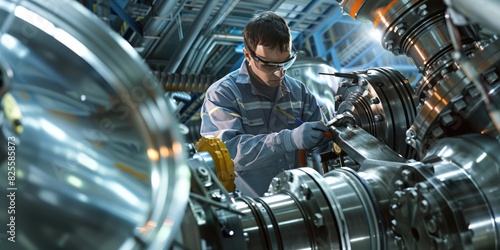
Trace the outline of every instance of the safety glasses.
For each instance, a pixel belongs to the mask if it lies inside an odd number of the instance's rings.
[[[290,58],[285,61],[281,62],[270,62],[263,59],[257,56],[253,50],[248,47],[246,47],[250,53],[253,59],[257,62],[256,65],[259,69],[269,73],[279,71],[286,70],[292,66],[296,59],[298,54],[294,47],[292,45],[292,51],[290,57]]]

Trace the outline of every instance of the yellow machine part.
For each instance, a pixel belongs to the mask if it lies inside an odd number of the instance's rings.
[[[206,138],[208,137],[203,137],[195,144],[197,152],[204,151],[208,151],[212,157],[214,162],[217,177],[227,191],[232,192],[235,190],[235,186],[234,182],[235,178],[234,171],[234,165],[232,161],[228,150],[224,143],[218,138],[214,137]]]
[[[333,148],[335,153],[339,154],[339,156],[342,152],[342,149],[339,147],[341,146],[339,146],[335,143],[334,142]]]
[[[8,121],[12,123],[12,126],[14,130],[17,134],[21,134],[23,131],[23,127],[21,124],[22,115],[21,110],[15,98],[12,94],[8,93],[6,93],[3,97],[1,101],[1,106],[2,104],[1,110],[2,108]]]

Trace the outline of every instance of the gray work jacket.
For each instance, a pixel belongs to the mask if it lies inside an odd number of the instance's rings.
[[[274,108],[277,106],[289,114],[303,121],[325,121],[325,116],[319,107],[316,98],[303,83],[289,76],[285,76],[284,83],[279,88],[275,100],[271,100],[257,91],[251,83],[245,60],[239,69],[232,72],[211,85],[207,91],[201,111],[201,135],[206,137],[215,136],[224,142],[232,158],[237,175],[254,190],[256,195],[262,196],[267,190],[272,178],[284,170],[292,169],[298,166],[297,157],[297,150],[288,152],[282,142],[281,131],[285,129],[292,130],[298,126],[295,121]],[[236,189],[245,190],[237,180]],[[244,195],[253,195],[249,192]]]

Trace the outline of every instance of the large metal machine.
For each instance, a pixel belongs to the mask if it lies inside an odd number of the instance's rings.
[[[190,147],[185,141],[159,83],[135,51],[87,10],[74,1],[56,0],[0,0],[0,92],[2,100],[0,162],[1,214],[0,249],[462,249],[500,249],[500,142],[500,100],[498,94],[500,68],[500,27],[494,16],[500,13],[500,3],[494,0],[416,1],[384,0],[380,1],[346,0],[338,1],[345,14],[357,20],[371,22],[383,35],[381,42],[392,53],[410,58],[423,76],[415,89],[398,70],[385,67],[373,68],[352,72],[326,72],[339,83],[334,91],[335,112],[328,123],[335,147],[322,157],[323,171],[305,167],[284,172],[273,179],[266,197],[252,197],[240,194],[232,188],[233,171],[225,145],[213,138],[198,142],[196,147]]]

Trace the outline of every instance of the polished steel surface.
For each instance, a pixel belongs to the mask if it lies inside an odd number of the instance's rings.
[[[332,74],[338,71],[321,59],[308,57],[306,54],[300,53],[295,63],[287,70],[287,74],[303,82],[316,96],[328,119],[332,119],[335,113],[336,108],[335,105],[335,97],[339,84],[337,78],[326,76],[319,73],[327,73]]]
[[[332,195],[323,193],[328,184],[321,182],[321,176],[315,171],[308,168],[290,171],[275,177],[271,185],[268,196],[262,197],[254,200],[250,198],[241,198],[245,203],[239,202],[238,210],[247,213],[252,211],[254,220],[243,217],[244,231],[248,232],[248,249],[258,249],[265,240],[268,249],[302,249],[306,248],[323,249],[349,249],[349,234],[345,232],[342,225],[346,221],[339,221],[338,217],[334,217],[330,201]],[[343,211],[335,211],[341,216]]]
[[[500,25],[495,18],[500,11],[500,3],[495,0],[479,0],[475,1],[459,0],[452,1],[444,1],[447,5],[451,7],[455,10],[471,20],[478,23],[482,24],[487,27],[491,29],[496,33],[500,33]]]
[[[442,1],[399,1],[395,0],[393,1],[362,1],[361,5],[358,1],[344,1],[340,3],[343,10],[358,20],[367,20],[373,23],[374,27],[382,32],[382,44],[387,50],[392,52],[396,55],[405,54],[409,57],[421,72],[425,72],[430,65],[452,50],[450,36],[446,27],[445,18],[444,14],[446,7]],[[463,29],[463,40],[470,44],[472,34],[471,30]]]
[[[391,185],[387,178],[388,174],[396,172],[396,168],[383,168],[379,173],[368,170],[359,175],[352,170],[347,168],[334,170],[323,177],[316,171],[310,168],[301,168],[285,172],[275,177],[269,189],[268,196],[253,199],[248,197],[242,197],[237,200],[235,208],[244,214],[241,218],[243,229],[247,236],[247,249],[255,249],[263,247],[267,249],[385,249],[395,247],[395,239],[390,230],[382,223],[388,220],[386,215],[379,212],[386,210],[378,206],[387,204],[392,190],[384,188]]]
[[[362,166],[383,166],[392,165],[396,162],[405,162],[406,158],[403,157],[384,143],[358,126],[353,126],[350,125],[346,126],[339,126],[331,128],[333,136],[333,140],[342,150],[348,154],[350,158]]]
[[[463,70],[453,70],[442,73],[443,78],[428,92],[429,97],[424,102],[408,134],[409,143],[415,148],[419,148],[422,154],[437,139],[458,134],[461,131],[466,131],[487,134],[492,134],[491,130],[493,126],[488,115],[488,111],[477,88],[465,74],[465,67],[462,67]],[[500,41],[496,40],[489,44],[484,45],[483,49],[476,51],[475,55],[467,62],[469,66],[480,72],[485,76],[489,76],[491,80],[485,82],[492,101],[499,99],[497,92],[499,87],[495,81],[496,75],[495,71],[499,68],[500,58]],[[475,121],[486,121],[480,123]]]
[[[44,1],[0,0],[1,135],[0,143],[15,142],[16,163],[15,182],[0,181],[0,189],[16,187],[16,248],[27,249],[393,249],[500,249],[500,198],[498,185],[500,162],[498,134],[492,114],[499,112],[500,50],[498,36],[480,32],[479,27],[468,20],[474,20],[495,30],[491,17],[479,19],[477,8],[466,9],[464,1],[367,1],[345,0],[337,1],[347,14],[358,20],[367,20],[383,32],[382,45],[394,54],[406,54],[424,75],[415,93],[404,76],[395,70],[382,67],[352,72],[342,87],[333,77],[323,76],[317,79],[318,73],[336,73],[332,68],[314,60],[299,62],[288,73],[302,78],[327,106],[332,119],[327,125],[333,133],[336,146],[357,164],[356,168],[335,167],[323,176],[312,168],[302,168],[285,171],[274,178],[265,197],[254,198],[228,193],[216,176],[213,156],[199,151],[186,160],[185,144],[160,85],[136,52],[116,34],[101,25],[101,20],[73,1],[57,0]],[[13,167],[2,146],[0,174],[7,177]],[[451,11],[448,6],[459,13],[471,16],[462,23],[446,18]],[[5,213],[0,213],[0,223],[6,224],[13,220]],[[4,246],[4,233],[0,232],[0,249],[12,249],[11,245]],[[0,199],[0,207],[11,205],[11,200]],[[418,151],[419,157],[411,154],[411,147]],[[163,11],[175,8],[170,3]]]
[[[18,122],[23,128],[19,131],[5,115],[2,125],[2,138],[15,137],[16,149],[16,181],[10,187],[5,180],[0,182],[2,189],[16,186],[16,215],[17,241],[11,245],[25,249],[100,249],[136,248],[140,246],[156,250],[172,243],[173,236],[179,227],[187,200],[190,173],[186,165],[179,132],[175,121],[171,119],[169,108],[157,90],[158,84],[136,52],[116,34],[102,25],[101,21],[75,1],[4,1],[0,2],[0,63],[11,69],[7,91],[17,102],[21,116]],[[7,213],[0,213],[0,222],[7,224]],[[3,160],[2,176],[7,176],[7,169]],[[6,207],[6,199],[0,199],[1,207]]]
[[[497,152],[500,145],[498,141],[481,135],[468,135],[451,138],[446,138],[435,143],[422,162],[411,163],[402,167],[398,172],[396,182],[400,182],[399,190],[395,191],[395,199],[391,206],[395,219],[393,223],[396,234],[402,235],[408,249],[420,249],[430,246],[441,249],[498,249],[500,245],[498,241],[499,216],[498,177],[500,170],[500,159]]]
[[[430,145],[434,141],[444,136],[444,130],[441,128],[440,119],[444,112],[450,109],[453,98],[461,94],[471,82],[470,82],[460,70],[448,73],[446,79],[440,80],[436,86],[430,92],[430,96],[426,99],[414,121],[413,125],[407,133],[407,140],[410,145],[420,150],[421,156]]]
[[[310,248],[327,249],[341,249],[345,242],[336,224],[334,215],[329,208],[329,202],[327,196],[323,193],[321,185],[317,180],[322,177],[317,172],[309,168],[301,168],[296,170],[287,172],[279,175],[272,181],[269,191],[270,194],[279,195],[288,194],[295,200],[302,215],[303,221],[307,223],[306,227],[308,230]],[[262,200],[266,202],[273,200],[273,196],[265,197]],[[278,223],[284,226],[283,219]],[[282,231],[287,232],[288,229],[283,228]],[[288,233],[283,236],[287,237]]]
[[[337,92],[338,100],[338,107],[336,112],[339,114],[345,113],[352,114],[356,121],[356,125],[360,126],[362,129],[372,135],[393,150],[405,158],[411,158],[415,157],[415,150],[410,146],[406,144],[405,138],[406,130],[409,129],[416,115],[416,110],[418,101],[414,91],[409,84],[408,80],[399,72],[391,68],[373,68],[362,71],[353,72],[351,76],[343,81]],[[353,148],[359,147],[353,142],[358,140],[360,149],[365,145],[373,151],[368,154],[363,154],[365,158],[376,158],[381,156],[372,153],[383,146],[378,147],[376,142],[371,145],[361,139],[354,139],[349,141]],[[382,160],[389,160],[387,157]]]
[[[444,2],[436,1],[381,1],[376,3],[372,1],[362,1],[362,5],[356,1],[341,1],[340,6],[354,18],[361,20],[370,20],[376,28],[383,32],[382,44],[386,49],[397,55],[404,54],[410,58],[424,76],[417,89],[420,104],[414,122],[406,133],[406,142],[417,150],[420,156],[424,155],[426,151],[437,139],[462,133],[462,131],[473,131],[478,133],[489,129],[491,125],[487,122],[484,126],[473,125],[475,120],[482,119],[485,108],[475,105],[478,101],[474,93],[483,89],[473,87],[473,81],[462,71],[468,67],[460,67],[460,60],[457,61],[457,53],[461,52],[461,57],[471,59],[471,68],[478,67],[476,58],[483,58],[483,54],[496,55],[496,46],[489,41],[482,41],[478,31],[471,24],[463,23],[452,28],[446,18],[449,13]],[[491,71],[497,61],[496,56],[489,64],[474,74],[476,75]],[[475,107],[474,112],[467,111],[462,113],[462,103],[466,106]],[[482,98],[487,99],[484,93]],[[485,91],[496,88],[492,87]]]
[[[342,249],[383,249],[385,244],[385,239],[382,226],[379,222],[380,220],[376,202],[370,191],[366,189],[362,179],[358,178],[349,168],[345,168],[329,172],[325,177],[324,182],[328,186],[329,196],[331,204],[336,204],[334,213],[339,224],[341,236],[348,240]]]
[[[236,209],[244,214],[241,218],[242,227],[247,236],[247,245],[250,249],[253,248],[263,247],[269,249],[279,249],[278,245],[276,232],[274,228],[271,220],[268,214],[262,204],[250,198],[246,197],[242,197],[241,199],[236,201]]]
[[[265,201],[262,202],[263,206],[268,212],[274,224],[267,226],[272,226],[277,233],[277,235],[282,237],[275,240],[280,248],[287,249],[294,249],[315,248],[315,243],[317,242],[305,239],[301,236],[306,235],[313,236],[310,226],[309,217],[305,216],[305,212],[298,206],[297,201],[287,194],[276,194],[271,196],[259,198]],[[293,210],[289,208],[294,207]]]

